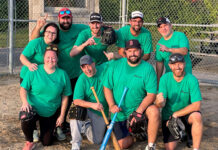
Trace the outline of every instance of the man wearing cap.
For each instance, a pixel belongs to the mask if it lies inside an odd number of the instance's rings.
[[[81,53],[81,52],[85,52],[87,55],[91,56],[96,64],[97,65],[101,64],[109,59],[109,60],[114,58],[113,55],[114,57],[113,53],[106,53],[108,45],[105,45],[101,43],[101,38],[102,32],[106,29],[103,27],[102,16],[98,13],[92,13],[90,16],[89,28],[81,32],[78,37],[73,48],[70,53],[70,56],[73,57]],[[110,56],[109,57],[109,58],[106,57]]]
[[[62,69],[66,71],[69,77],[71,82],[72,91],[73,93],[74,89],[77,79],[81,72],[79,61],[80,57],[84,55],[84,53],[81,53],[74,57],[70,57],[69,53],[74,45],[77,38],[80,32],[88,27],[87,25],[79,24],[72,24],[72,12],[67,8],[61,8],[58,14],[58,20],[60,29],[59,36],[60,41],[58,44],[59,51],[58,58],[58,66]],[[36,26],[33,31],[31,35],[31,39],[37,38],[37,37],[41,36],[42,31],[41,33],[40,31],[42,28],[46,23],[47,15],[42,19],[40,18],[37,22]],[[73,95],[71,95],[70,97],[69,95],[69,100],[68,107],[66,112],[68,111],[71,104],[72,103]],[[66,120],[64,124],[65,126],[66,122]]]
[[[192,73],[192,63],[190,58],[189,49],[190,51],[189,43],[188,39],[184,33],[176,31],[173,31],[172,26],[172,25],[169,19],[165,17],[161,17],[157,20],[157,24],[158,30],[162,36],[162,37],[158,42],[156,46],[156,52],[155,59],[157,60],[156,65],[156,69],[158,82],[159,84],[160,77],[161,77],[163,73],[164,67],[165,65],[165,72],[170,72],[171,70],[169,66],[168,67],[169,57],[172,53],[179,53],[183,55],[185,59],[186,64],[185,71],[188,73]]]
[[[95,68],[95,64],[90,56],[86,55],[80,58],[80,66],[83,72],[79,77],[75,87],[74,98],[73,102],[74,104],[82,107],[87,108],[87,113],[89,120],[84,121],[76,120],[70,120],[71,133],[72,139],[71,144],[72,142],[72,150],[79,149],[82,142],[82,138],[81,133],[87,134],[86,135],[88,139],[88,140],[95,144],[99,144],[102,142],[104,135],[106,127],[106,125],[104,121],[100,111],[103,109],[107,117],[108,115],[108,106],[104,96],[103,89],[103,83],[102,83],[105,73],[107,69],[107,63],[105,63],[96,67]],[[97,103],[97,102],[92,92],[91,87],[94,87],[101,104]]]
[[[130,40],[134,39],[138,40],[141,46],[141,48],[143,52],[142,54],[143,56],[142,58],[147,61],[150,57],[150,53],[153,51],[152,44],[152,39],[151,34],[147,29],[143,27],[143,13],[139,11],[135,11],[131,13],[131,16],[129,21],[130,25],[127,25],[119,29],[117,35],[118,39],[117,40],[118,51],[121,56],[125,57],[125,42]]]
[[[162,124],[163,140],[165,144],[165,148],[168,150],[175,150],[178,140],[174,139],[169,130],[167,126],[167,123],[170,117],[171,116],[175,118],[180,118],[185,125],[186,131],[191,130],[192,137],[193,141],[193,150],[199,150],[202,135],[202,131],[203,127],[201,114],[200,111],[201,103],[202,99],[198,81],[196,77],[191,74],[186,72],[184,68],[186,63],[183,55],[179,53],[173,53],[169,58],[169,66],[172,71],[165,74],[161,77],[159,85],[159,93],[156,98],[155,103],[158,107],[162,108],[163,106],[162,113]]]
[[[126,125],[127,125],[127,120],[131,113],[135,111],[140,114],[146,116],[148,120],[148,144],[147,148],[151,148],[155,149],[155,142],[159,124],[159,111],[157,107],[152,103],[155,99],[156,95],[157,85],[156,74],[153,67],[148,63],[142,59],[142,53],[141,46],[138,40],[130,40],[126,42],[125,47],[126,58],[122,58],[111,63],[108,69],[103,83],[104,87],[104,92],[111,114],[111,118],[113,118],[114,113],[119,112],[115,121],[114,130],[116,136],[118,140],[119,146],[123,149],[130,147],[133,143],[133,138],[131,137]],[[121,106],[120,110],[117,105],[118,105],[124,89],[124,87],[128,87],[128,90],[124,100]]]

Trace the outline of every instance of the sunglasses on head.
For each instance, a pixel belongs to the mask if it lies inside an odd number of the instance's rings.
[[[184,57],[181,55],[174,55],[170,57],[169,62],[172,64],[178,62],[184,62]]]
[[[67,11],[60,11],[59,14],[61,15],[66,14],[70,15],[71,13],[71,11],[69,10],[65,10]]]
[[[50,46],[45,49],[47,50],[58,51],[58,49],[59,48]]]

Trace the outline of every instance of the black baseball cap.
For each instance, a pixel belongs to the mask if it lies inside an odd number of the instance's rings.
[[[125,43],[125,48],[126,50],[130,48],[136,48],[141,49],[141,46],[138,40],[132,39],[134,40],[130,40]]]
[[[161,24],[169,24],[170,22],[171,21],[167,18],[165,17],[161,17],[157,20],[157,24],[158,28]]]
[[[92,13],[90,16],[90,22],[102,22],[102,16],[98,13]]]
[[[88,64],[89,65],[93,63],[93,60],[92,59],[89,55],[85,55],[81,57],[80,60],[80,66]]]
[[[185,62],[184,57],[182,54],[177,53],[173,53],[172,55],[171,53],[169,60],[169,64],[173,64],[179,62]]]

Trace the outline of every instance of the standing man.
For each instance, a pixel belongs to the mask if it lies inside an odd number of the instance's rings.
[[[155,149],[155,142],[159,125],[159,111],[157,107],[153,103],[155,99],[156,95],[157,85],[156,74],[152,66],[148,63],[142,59],[142,53],[141,46],[138,40],[128,40],[125,45],[125,52],[126,58],[122,58],[113,62],[109,67],[107,71],[103,85],[104,85],[104,92],[111,114],[112,119],[115,112],[119,112],[115,121],[114,130],[117,139],[121,149],[125,149],[129,147],[133,144],[133,139],[130,134],[127,128],[127,120],[130,115],[135,111],[139,116],[145,115],[148,120],[148,146],[145,148]],[[118,105],[124,89],[124,87],[128,87],[128,91],[125,97],[124,101],[121,105],[121,109],[119,109],[117,105]]]
[[[150,53],[153,51],[152,44],[152,39],[151,34],[147,29],[143,27],[143,13],[139,11],[135,11],[131,13],[131,16],[129,21],[130,25],[127,25],[119,29],[117,34],[118,36],[117,47],[118,45],[118,51],[121,56],[126,57],[125,52],[124,54],[125,48],[125,43],[130,40],[134,39],[138,40],[141,46],[142,52],[143,60],[147,61],[150,57]]]
[[[96,64],[97,65],[101,64],[104,62],[108,61],[107,57],[105,55],[110,56],[112,57],[108,59],[113,59],[113,54],[115,53],[106,53],[107,49],[109,45],[108,45],[101,43],[101,39],[103,31],[106,29],[103,25],[102,16],[98,13],[92,13],[90,16],[89,28],[81,32],[78,37],[73,48],[70,53],[70,56],[73,57],[81,53],[81,52],[85,52],[85,53],[93,58],[93,60]]]
[[[191,74],[185,72],[185,64],[186,64],[183,54],[175,53],[170,56],[169,61],[169,66],[172,71],[165,74],[161,77],[159,87],[159,93],[157,96],[155,103],[158,107],[163,107],[162,112],[162,124],[163,140],[165,144],[165,148],[168,150],[174,150],[178,142],[178,139],[175,139],[170,132],[167,126],[168,121],[171,117],[176,118],[180,118],[184,124],[186,129],[191,129],[191,131],[193,142],[193,150],[199,150],[203,129],[202,119],[200,111],[202,97],[201,96],[198,80]]]
[[[80,54],[74,57],[70,57],[70,54],[69,56],[71,50],[74,45],[79,33],[83,30],[87,28],[88,28],[88,26],[81,24],[72,24],[72,20],[73,18],[70,9],[66,8],[63,8],[59,11],[58,16],[58,21],[60,29],[59,36],[60,41],[58,45],[59,50],[58,57],[58,66],[67,72],[71,82],[72,91],[73,93],[74,89],[77,79],[81,72],[79,61],[80,57],[84,55],[84,53],[80,53]],[[46,23],[47,16],[46,15],[43,19],[39,19],[36,26],[33,31],[31,35],[31,39],[37,38],[41,35],[40,31],[42,28]],[[73,99],[73,95],[72,94],[69,98],[68,109],[67,107],[66,114],[67,114],[68,111]],[[66,119],[66,115],[65,116],[64,128],[66,124],[67,126]]]
[[[83,72],[80,76],[76,84],[74,95],[74,99],[73,103],[78,106],[82,107],[87,108],[87,113],[89,120],[83,121],[78,120],[74,119],[71,119],[70,122],[72,141],[71,140],[73,150],[79,150],[82,142],[82,138],[81,133],[87,134],[86,135],[88,139],[88,140],[95,144],[99,144],[102,142],[106,128],[106,125],[102,116],[100,112],[103,109],[106,114],[107,117],[108,115],[108,106],[104,96],[103,89],[103,84],[102,82],[107,68],[107,64],[103,64],[99,66],[95,67],[95,64],[90,56],[86,55],[80,58],[80,66]],[[98,104],[91,90],[92,85],[95,89],[97,94],[100,101]]]
[[[185,71],[188,73],[192,73],[192,64],[189,53],[190,49],[189,47],[189,43],[188,39],[184,33],[176,31],[173,31],[172,26],[172,25],[169,19],[165,17],[160,17],[157,21],[157,25],[159,33],[163,36],[162,37],[158,42],[156,46],[156,52],[155,59],[157,60],[156,64],[157,80],[159,84],[160,77],[161,77],[163,73],[164,67],[165,65],[165,72],[170,72],[171,70],[169,66],[168,67],[169,60],[169,56],[173,53],[179,53],[183,55],[186,63]]]

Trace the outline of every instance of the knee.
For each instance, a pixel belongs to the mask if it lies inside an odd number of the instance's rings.
[[[193,112],[189,117],[188,121],[192,124],[194,123],[201,124],[202,124],[202,117],[200,112]]]
[[[148,107],[146,111],[146,114],[149,120],[151,119],[154,120],[159,120],[160,118],[160,113],[158,107],[156,105],[152,105]]]
[[[119,140],[118,142],[121,149],[126,149],[130,147],[133,143],[133,138],[130,136],[128,136],[124,138]]]
[[[53,138],[51,134],[47,133],[49,134],[45,134],[42,138],[41,141],[43,146],[48,146],[52,145],[53,139],[51,138]]]

